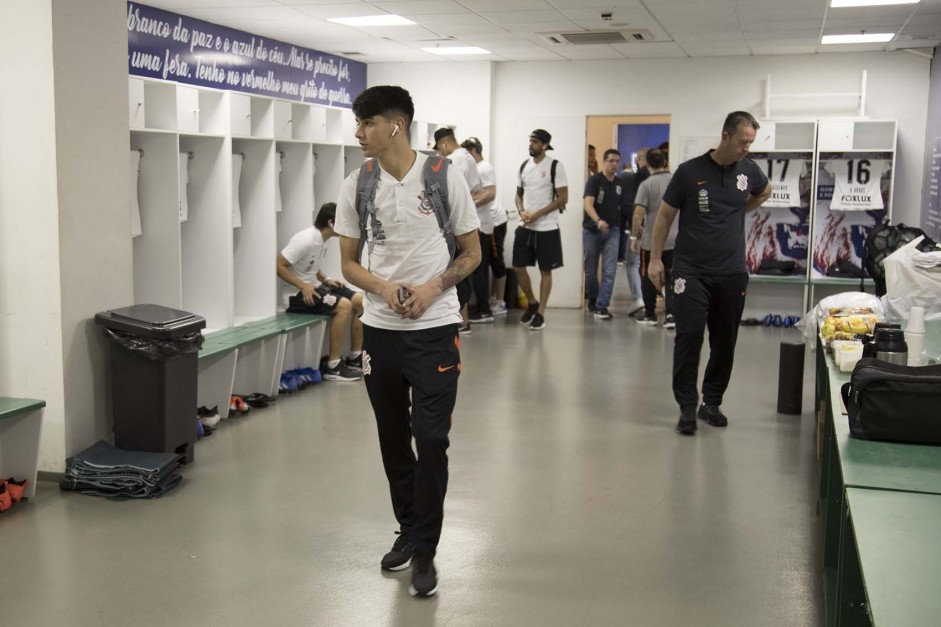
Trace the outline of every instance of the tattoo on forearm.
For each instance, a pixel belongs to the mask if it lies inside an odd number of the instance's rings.
[[[446,270],[440,276],[442,292],[456,285],[473,271],[473,268],[470,254],[466,251],[461,251],[454,259]]]

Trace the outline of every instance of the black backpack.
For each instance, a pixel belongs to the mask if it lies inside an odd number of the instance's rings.
[[[938,250],[937,243],[926,235],[923,230],[900,223],[894,226],[887,220],[882,224],[875,227],[870,231],[865,241],[863,253],[863,267],[874,280],[876,295],[882,297],[887,291],[883,263],[884,259],[903,246],[921,236],[925,236],[923,241],[917,247],[920,252],[930,252]]]

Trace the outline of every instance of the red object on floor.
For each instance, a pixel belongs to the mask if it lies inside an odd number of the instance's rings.
[[[27,479],[20,482],[17,481],[12,477],[4,481],[4,484],[6,491],[10,496],[13,504],[18,503],[23,497],[25,490],[29,483]]]

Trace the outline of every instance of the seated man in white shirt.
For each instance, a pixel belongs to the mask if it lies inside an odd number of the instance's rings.
[[[352,381],[362,378],[362,350],[363,332],[360,317],[363,312],[363,295],[352,291],[341,281],[326,277],[321,270],[327,241],[335,235],[333,228],[336,212],[336,203],[325,203],[320,209],[313,225],[295,234],[277,257],[277,276],[286,283],[282,290],[282,302],[287,312],[333,316],[330,333],[329,354],[320,366],[322,377],[327,380]],[[349,328],[351,351],[345,361],[340,359],[344,335]]]

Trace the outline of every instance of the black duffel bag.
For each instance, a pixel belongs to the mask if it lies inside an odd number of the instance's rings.
[[[842,397],[847,410],[851,436],[860,439],[934,445],[941,445],[941,365],[923,366],[908,366],[892,364],[875,358],[865,358],[860,360],[854,368],[850,382],[843,385],[841,391]]]

